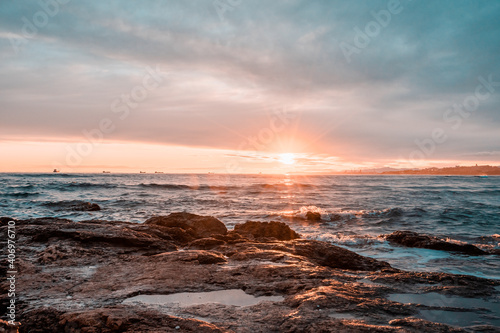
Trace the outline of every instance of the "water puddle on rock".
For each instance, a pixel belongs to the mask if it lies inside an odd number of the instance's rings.
[[[393,294],[388,297],[389,300],[401,303],[423,304],[421,305],[449,308],[458,308],[461,310],[429,310],[421,309],[418,317],[430,321],[465,327],[480,324],[498,326],[500,325],[500,303],[493,301],[486,301],[482,299],[477,299],[453,296],[446,296],[436,293],[429,293],[425,294]]]
[[[343,313],[333,312],[328,315],[331,318],[339,319],[344,320],[360,320],[364,318],[360,317],[347,313]]]
[[[123,303],[130,303],[137,302],[154,305],[173,304],[183,307],[208,303],[216,303],[233,306],[249,306],[257,304],[264,301],[278,302],[284,299],[282,296],[262,296],[258,297],[247,294],[242,289],[229,289],[231,290],[226,290],[207,292],[188,292],[165,295],[140,295],[126,299]]]

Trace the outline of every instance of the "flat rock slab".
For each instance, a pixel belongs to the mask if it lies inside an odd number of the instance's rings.
[[[359,255],[351,251],[323,242],[301,239],[286,225],[253,224],[240,233],[222,228],[217,219],[185,213],[151,220],[146,225],[126,222],[94,221],[75,222],[63,219],[47,218],[16,221],[17,241],[17,314],[21,324],[19,332],[317,332],[463,332],[462,328],[418,318],[421,311],[432,310],[449,311],[447,306],[427,308],[417,304],[393,301],[389,297],[394,294],[422,294],[430,292],[449,296],[480,297],[486,301],[499,302],[499,281],[442,273],[405,272],[392,268],[388,263]],[[180,295],[214,295],[229,290],[237,290],[241,297],[266,301],[245,305],[223,302],[197,302],[180,306],[159,302],[130,302],[126,300],[156,295],[175,298]],[[2,233],[10,218],[0,218]],[[0,299],[1,311],[5,311],[8,299]],[[3,280],[0,285],[2,293],[6,292],[7,284]],[[283,235],[294,235],[293,239],[279,240]],[[7,272],[4,259],[0,271]],[[483,331],[494,328],[482,326]]]

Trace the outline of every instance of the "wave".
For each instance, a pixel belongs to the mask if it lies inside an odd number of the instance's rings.
[[[24,198],[33,196],[37,196],[41,194],[42,193],[36,192],[15,192],[13,193],[4,193],[3,196],[7,197],[20,198]]]
[[[500,235],[498,234],[492,234],[492,235],[478,237],[477,236],[476,241],[480,244],[488,246],[491,246],[495,248],[500,248]]]
[[[25,190],[34,189],[35,187],[34,185],[30,184],[26,185],[12,185],[7,187],[6,190]]]
[[[456,239],[450,237],[446,237],[442,238],[444,241],[455,244],[462,245],[471,245],[475,246],[480,249],[491,254],[500,254],[500,235],[494,234],[490,236],[484,236],[476,238],[474,242],[468,242]]]
[[[93,189],[99,188],[110,189],[119,187],[119,185],[115,184],[106,183],[98,184],[100,183],[78,182],[72,182],[70,183],[51,183],[47,185],[47,188],[53,188],[58,189],[62,191],[72,191],[80,189],[86,189],[95,188]]]
[[[154,183],[146,184],[142,183],[137,186],[145,188],[161,189],[180,190],[185,190],[190,189],[190,186],[186,185],[170,184],[158,184]]]
[[[306,188],[318,188],[319,186],[308,184],[292,183],[294,184],[268,184],[264,183],[260,184],[243,185],[239,186],[233,185],[206,185],[204,184],[196,185],[174,184],[142,183],[137,186],[145,188],[159,189],[174,190],[188,190],[211,191],[247,190],[246,191],[247,194],[257,194],[265,192],[279,191],[291,189]]]
[[[307,236],[310,238],[335,244],[347,246],[362,246],[385,243],[385,238],[380,236],[362,235],[350,235],[339,233],[323,233],[321,234]]]
[[[408,217],[422,217],[428,213],[427,210],[424,209],[419,207],[415,207],[417,208],[414,208],[409,212],[406,214]]]
[[[71,191],[79,189],[99,188],[110,189],[121,187],[130,188],[140,188],[158,190],[168,190],[175,191],[179,190],[202,191],[219,191],[223,192],[232,191],[245,191],[246,194],[251,195],[288,191],[298,191],[302,190],[311,195],[319,194],[312,190],[329,190],[342,191],[348,189],[348,186],[338,185],[317,185],[302,183],[276,183],[274,184],[268,183],[237,185],[210,185],[204,184],[194,185],[170,183],[151,183],[129,184],[104,183],[84,182],[62,182],[52,181],[43,186],[48,189],[57,189],[61,191]]]
[[[142,183],[138,185],[139,187],[155,189],[176,190],[185,190],[216,191],[227,191],[233,189],[237,189],[241,187],[235,186],[231,186],[209,185],[194,185],[172,184],[164,184],[150,183],[148,184]]]
[[[298,188],[313,188],[324,187],[328,185],[317,185],[298,183],[282,183],[270,184],[262,183],[260,184],[253,184],[248,187],[254,189],[256,188],[261,189],[279,189]]]
[[[48,177],[67,178],[84,178],[93,177],[96,175],[90,174],[75,174],[59,173],[55,173],[52,172],[48,173],[15,173],[9,174],[16,177],[31,178],[43,178]]]
[[[328,210],[315,206],[303,206],[296,210],[273,212],[269,213],[268,216],[278,216],[286,218],[296,218],[306,220],[308,213],[318,213],[321,217],[321,221],[326,222],[346,221],[358,218],[394,218],[404,216],[404,210],[400,208],[388,208],[381,210]]]

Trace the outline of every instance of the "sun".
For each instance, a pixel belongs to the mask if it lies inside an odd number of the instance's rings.
[[[279,162],[283,163],[284,164],[290,165],[295,164],[296,160],[295,159],[295,154],[291,153],[282,153],[284,154],[280,154]]]

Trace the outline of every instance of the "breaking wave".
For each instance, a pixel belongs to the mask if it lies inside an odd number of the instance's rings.
[[[272,213],[268,214],[287,218],[297,218],[307,220],[307,213],[319,213],[321,217],[321,221],[326,222],[345,221],[360,218],[392,218],[399,217],[404,215],[404,210],[400,208],[389,208],[381,210],[329,210],[314,206],[304,206],[297,210],[284,211],[277,213]]]

